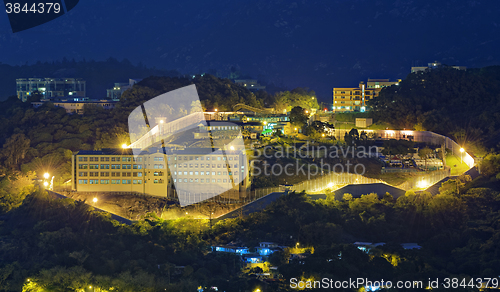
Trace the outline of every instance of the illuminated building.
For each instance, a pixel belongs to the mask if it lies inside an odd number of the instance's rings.
[[[116,99],[120,99],[121,95],[127,90],[133,87],[133,85],[141,81],[142,80],[136,79],[129,79],[129,83],[115,83],[113,88],[109,89],[107,89],[107,98],[112,100]]]
[[[423,66],[417,67],[419,66],[413,67],[411,67],[411,73],[420,72],[425,72],[438,68],[443,67],[443,66],[440,62],[436,61],[432,62],[434,63],[428,63],[428,65],[427,66]],[[454,69],[466,71],[467,66],[445,66],[447,67],[454,68]]]
[[[37,91],[42,94],[42,99],[47,99],[57,97],[72,96],[85,97],[86,93],[86,81],[80,78],[28,78],[30,79],[22,78],[20,79],[16,79],[16,89],[18,98],[24,102],[27,100],[30,95]]]
[[[72,157],[72,190],[82,192],[123,192],[138,193],[164,197],[174,197],[173,186],[178,190],[189,189],[192,193],[188,195],[206,195],[210,198],[219,189],[235,190],[233,192],[223,193],[223,197],[237,200],[240,192],[244,192],[250,185],[246,156],[242,151],[234,150],[227,150],[224,155],[206,155],[212,153],[212,148],[190,148],[182,150],[167,149],[167,155],[163,154],[159,149],[151,148],[149,152],[144,152],[134,157],[133,149],[127,148],[123,149],[105,149],[98,151],[80,151]]]
[[[90,100],[86,98],[67,98],[69,99],[49,100],[49,99],[31,103],[35,109],[41,106],[45,103],[50,101],[55,105],[53,106],[61,107],[65,109],[67,113],[71,113],[84,114],[84,105],[91,105],[98,106],[104,109],[108,110],[114,108],[117,102],[118,101],[106,100]]]
[[[362,81],[360,82],[358,87],[337,88],[333,88],[333,112],[363,112],[367,110],[366,102],[377,97],[382,89],[382,88],[394,85],[398,85],[401,80],[392,82],[387,79],[368,79],[366,84]]]

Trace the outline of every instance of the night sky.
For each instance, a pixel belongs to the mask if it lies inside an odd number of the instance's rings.
[[[305,1],[256,0],[180,1],[82,0],[73,10],[52,22],[18,33],[12,33],[6,13],[0,13],[0,62],[15,65],[68,58],[104,60],[110,57],[121,59],[126,58],[133,62],[164,69],[176,69],[183,73],[200,73],[213,69],[225,74],[233,67],[250,76],[291,88],[299,86],[315,89],[321,99],[330,101],[332,87],[353,86],[368,78],[405,78],[413,64],[423,65],[438,59],[444,64],[477,67],[499,64],[500,32],[500,1],[448,0],[311,0]]]

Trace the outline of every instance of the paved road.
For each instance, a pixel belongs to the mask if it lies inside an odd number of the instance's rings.
[[[459,176],[451,176],[443,179],[425,190],[433,195],[437,195],[439,193],[439,189],[443,183],[449,180],[450,179],[455,179]],[[466,175],[468,175],[473,179],[477,178],[480,174],[476,166],[463,173]]]
[[[365,194],[376,193],[381,199],[387,192],[392,195],[394,199],[396,199],[405,194],[405,191],[401,189],[385,184],[381,183],[374,183],[370,184],[364,184],[348,185],[341,188],[335,191],[335,200],[342,200],[344,194],[347,193],[351,194],[354,198],[358,198]]]
[[[109,212],[99,208],[97,208],[89,204],[86,204],[94,208],[95,210],[111,214],[111,217],[112,219],[124,224],[131,225],[135,222],[133,221],[128,219]],[[55,192],[53,191],[48,191],[49,195],[51,195],[57,198],[64,199],[68,198],[72,200],[74,200],[74,199]]]
[[[249,215],[250,213],[262,211],[264,209],[270,204],[275,201],[280,197],[287,194],[286,192],[274,192],[267,195],[240,208],[215,219],[214,222],[217,222],[221,220],[238,217],[241,213],[244,216]]]

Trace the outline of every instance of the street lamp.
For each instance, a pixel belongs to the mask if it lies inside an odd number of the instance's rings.
[[[461,164],[463,164],[463,154],[465,150],[463,149],[465,148],[460,148],[461,156]]]
[[[50,177],[50,174],[46,172],[46,174],[45,172],[43,176],[46,180],[47,179]]]
[[[44,181],[43,184],[45,188],[47,188],[49,184],[47,181]]]
[[[94,207],[97,202],[98,200],[95,196],[93,199]]]

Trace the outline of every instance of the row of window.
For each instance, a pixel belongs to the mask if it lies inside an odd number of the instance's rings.
[[[98,161],[105,162],[111,161],[114,162],[121,162],[119,161],[126,162],[132,162],[130,161],[138,162],[142,162],[144,158],[140,157],[135,158],[131,157],[120,157],[122,156],[116,157],[83,157],[79,156],[77,161],[84,162],[88,162],[86,161],[95,162],[100,162]],[[158,161],[163,161],[163,157],[162,159]],[[155,160],[156,162],[156,157]]]
[[[91,177],[99,177],[97,176],[106,177],[110,176],[115,177],[120,177],[118,176],[128,177],[132,177],[130,176],[137,177],[142,177],[143,173],[141,172],[132,172],[134,173],[128,172],[121,172],[123,173],[117,172],[91,172],[79,172],[78,175],[80,177],[90,176]],[[159,176],[157,175],[155,174],[155,176]]]
[[[80,184],[142,184],[143,180],[129,180],[111,179],[113,180],[105,179],[98,180],[96,179],[91,179],[89,180],[85,179],[81,179],[77,182]],[[161,184],[165,181],[161,179],[156,179],[152,181],[156,184]]]
[[[110,162],[108,161],[115,162],[142,162],[144,157],[123,157],[119,156],[115,157],[85,157],[79,156],[78,159],[79,162],[88,162],[86,161],[95,162]],[[208,157],[202,156],[174,156],[172,160],[226,160],[226,156],[218,156],[214,157],[206,156]],[[156,161],[164,161],[164,157],[160,156],[161,157],[154,157],[153,160]],[[236,160],[239,158],[230,156],[228,160]],[[168,157],[168,161],[170,161],[172,157]]]
[[[96,164],[79,164],[79,169],[127,169],[142,169],[144,165],[140,164],[110,164],[112,165],[106,164],[100,164],[102,165]]]
[[[212,156],[214,157],[208,156],[200,156],[202,157],[194,156],[175,156],[173,160],[205,160],[209,161],[210,160],[215,161],[213,160],[224,161],[226,160],[226,157],[224,156]],[[228,157],[228,160],[237,160],[237,157],[233,157],[232,156]],[[168,161],[170,161],[172,157],[168,157]]]
[[[174,179],[174,183],[177,182],[182,183],[180,182],[188,183],[186,182],[195,183],[231,183],[234,181],[231,179],[204,179],[192,178],[188,179],[184,178],[186,179]]]
[[[200,165],[200,168],[205,168],[203,167],[210,168],[210,164],[194,164],[194,168],[198,168]],[[212,164],[211,167],[214,168],[225,168],[227,167],[226,164]],[[187,163],[181,164],[179,162],[178,167],[179,168],[187,168],[188,166],[188,164]],[[189,168],[193,168],[193,164],[189,164]],[[234,164],[234,168],[238,168],[238,164]],[[228,164],[229,167],[233,167],[232,164]],[[174,164],[174,168],[177,167],[177,164]]]
[[[203,172],[194,171],[196,172],[190,171],[190,172],[185,171],[183,172],[179,171],[179,172],[174,171],[174,175],[188,175],[188,172],[190,176],[191,175],[207,175],[207,176],[211,174],[212,175],[227,175],[228,173],[228,172],[224,171],[225,172],[218,171],[220,172],[211,171],[213,172],[206,171],[208,172]],[[236,172],[235,170],[234,175],[237,176],[238,174],[237,170]],[[229,175],[233,175],[233,172],[229,172],[229,173]]]

